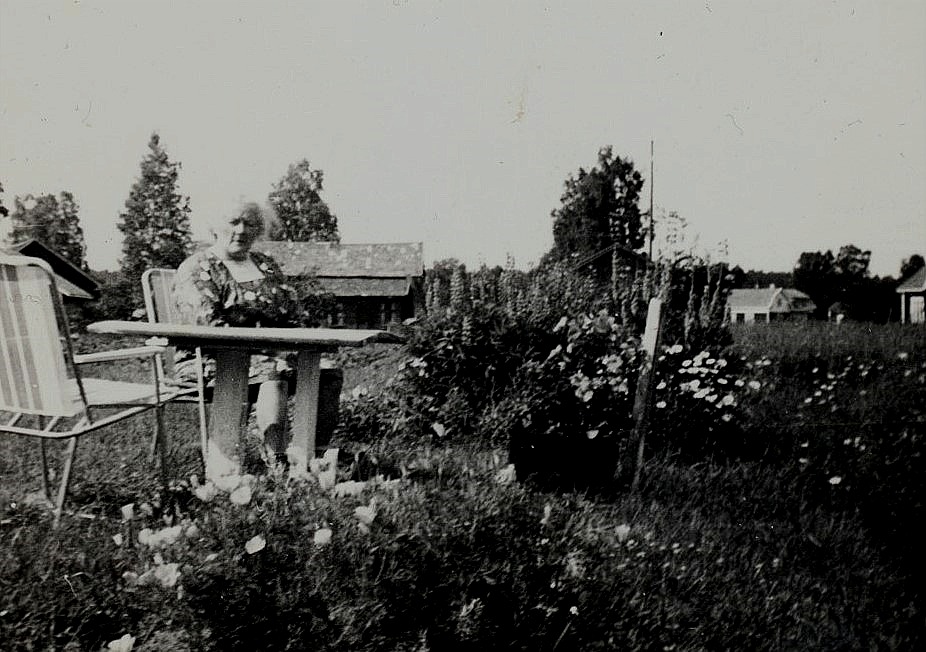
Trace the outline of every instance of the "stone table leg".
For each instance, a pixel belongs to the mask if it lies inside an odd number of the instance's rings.
[[[241,474],[241,458],[239,446],[248,419],[248,373],[250,356],[247,352],[229,349],[220,349],[215,352],[216,362],[216,372],[207,456],[205,462],[207,479],[213,480],[221,476]]]
[[[291,458],[297,467],[291,470],[297,474],[305,474],[307,461],[315,457],[316,428],[317,424],[320,377],[320,351],[299,351],[297,362],[297,377],[291,447],[293,448]]]

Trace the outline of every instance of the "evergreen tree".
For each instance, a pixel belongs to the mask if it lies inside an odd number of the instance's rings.
[[[54,250],[80,269],[87,270],[86,255],[86,245],[83,231],[79,221],[79,206],[70,192],[62,190],[58,197],[58,238],[54,246]]]
[[[150,152],[141,162],[141,176],[134,184],[125,203],[125,211],[120,214],[118,227],[124,236],[120,266],[127,279],[136,284],[144,270],[154,267],[176,268],[189,254],[192,246],[189,219],[189,198],[181,196],[177,191],[178,174],[181,164],[172,162],[160,144],[158,133],[153,133],[148,144]]]
[[[340,238],[337,225],[337,219],[320,196],[323,186],[323,171],[312,169],[308,160],[304,159],[290,166],[285,176],[276,183],[268,197],[280,220],[280,231],[269,235],[275,239],[293,241],[323,241],[338,242]]]
[[[623,252],[640,249],[645,242],[638,202],[644,182],[639,172],[635,170],[632,161],[614,155],[610,146],[599,150],[597,166],[587,171],[580,168],[577,176],[570,176],[565,183],[565,191],[561,198],[562,206],[552,212],[554,243],[550,256],[556,261],[575,255],[582,261],[594,256],[594,268],[598,277],[604,281],[610,272],[612,256],[599,255],[614,244]]]

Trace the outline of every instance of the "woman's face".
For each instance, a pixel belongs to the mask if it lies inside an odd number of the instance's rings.
[[[259,213],[247,209],[236,216],[227,221],[220,224],[217,230],[217,245],[224,249],[225,254],[232,259],[242,259],[247,255],[253,244],[262,231],[263,227],[263,222]]]

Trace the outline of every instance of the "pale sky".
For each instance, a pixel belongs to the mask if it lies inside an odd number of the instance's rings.
[[[194,235],[204,236],[203,222],[241,195],[262,201],[289,164],[305,157],[325,174],[324,198],[337,216],[343,243],[424,241],[426,262],[453,256],[467,263],[503,264],[509,252],[523,268],[535,262],[552,244],[551,218],[569,174],[594,165],[601,145],[632,159],[649,183],[650,141],[655,141],[655,202],[657,209],[679,211],[706,249],[726,239],[730,262],[750,269],[790,270],[803,250],[835,249],[848,242],[873,251],[872,271],[896,276],[902,258],[926,251],[926,1],[909,1],[587,2],[382,0],[365,2],[56,2],[4,0],[0,3],[0,179],[8,208],[17,194],[72,191],[80,205],[91,268],[115,269],[122,242],[115,224],[155,129],[171,159],[182,163],[181,190],[191,201]],[[641,209],[649,208],[649,185],[645,186]]]

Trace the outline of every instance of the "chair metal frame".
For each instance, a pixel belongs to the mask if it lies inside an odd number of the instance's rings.
[[[164,352],[158,359],[158,365],[163,377],[176,384],[182,393],[178,401],[197,401],[200,432],[200,440],[203,459],[206,459],[208,451],[208,420],[205,393],[205,382],[202,349],[196,346],[195,355],[196,383],[192,385],[175,377],[175,347],[164,345]],[[146,313],[149,323],[184,323],[177,313],[173,300],[172,287],[175,270],[163,268],[153,268],[142,272],[141,281]]]
[[[163,383],[159,361],[165,347],[151,345],[80,355],[74,353],[70,328],[52,269],[44,260],[19,255],[0,255],[0,415],[5,415],[0,423],[0,432],[39,438],[42,467],[42,484],[46,496],[51,502],[46,442],[53,439],[67,441],[60,483],[54,503],[54,528],[59,525],[70,482],[78,438],[146,411],[153,411],[160,481],[167,484],[167,448],[163,420],[163,406],[181,395],[177,388]],[[151,384],[98,379],[84,375],[82,368],[88,365],[114,362],[147,357],[151,368]],[[117,411],[95,419],[96,409]]]

